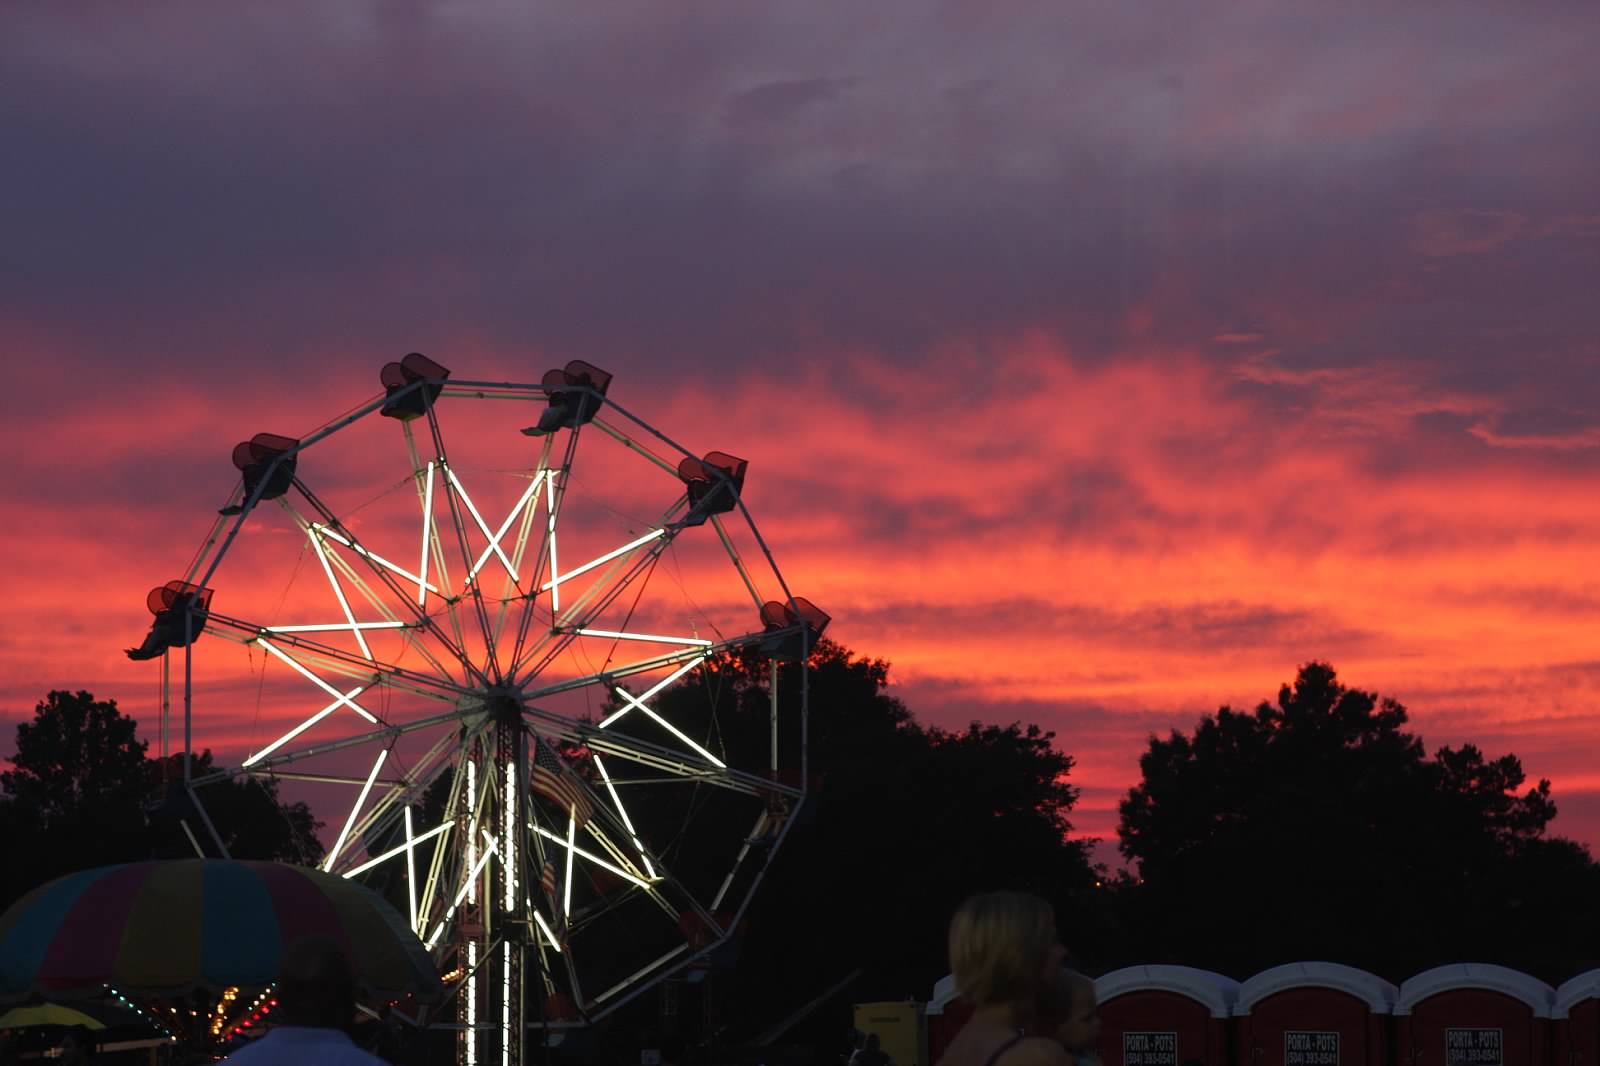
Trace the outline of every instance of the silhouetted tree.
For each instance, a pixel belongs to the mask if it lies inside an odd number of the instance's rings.
[[[804,818],[774,859],[752,905],[727,1014],[744,1020],[751,1031],[769,1024],[859,966],[864,972],[832,1014],[818,1014],[818,1032],[848,1025],[847,1001],[920,995],[946,970],[944,932],[951,912],[971,892],[999,887],[1024,887],[1065,900],[1095,883],[1084,843],[1068,842],[1069,814],[1078,792],[1067,783],[1074,760],[1053,746],[1053,735],[1034,726],[972,726],[957,732],[921,726],[888,688],[890,665],[825,640],[814,651],[809,682],[811,767],[816,776],[813,816]],[[769,695],[765,663],[727,666],[727,698],[748,710],[749,729],[760,742]],[[780,700],[797,699],[798,678],[792,666],[780,674]]]
[[[1321,957],[1366,967],[1397,981],[1427,966],[1450,961],[1501,961],[1559,981],[1583,952],[1563,925],[1577,914],[1535,913],[1526,901],[1571,891],[1548,882],[1599,887],[1596,867],[1580,844],[1542,836],[1556,812],[1547,780],[1519,794],[1526,778],[1514,754],[1487,761],[1475,746],[1442,747],[1428,760],[1421,739],[1405,731],[1406,710],[1399,702],[1343,686],[1327,663],[1312,662],[1251,715],[1224,707],[1202,719],[1192,734],[1151,739],[1140,763],[1143,778],[1120,805],[1120,848],[1139,874],[1121,885],[1126,925],[1146,935],[1132,950],[1148,958],[1209,966],[1240,977],[1280,962]]]
[[[85,810],[127,805],[137,811],[145,785],[145,743],[136,738],[136,721],[120,713],[115,700],[97,700],[88,692],[51,691],[36,707],[33,721],[18,724],[13,769],[0,774],[0,788],[48,828],[74,819]]]
[[[181,755],[163,763],[146,757],[146,743],[137,739],[137,721],[119,711],[115,700],[96,700],[89,692],[52,691],[36,707],[33,719],[19,724],[11,769],[0,774],[0,831],[17,860],[0,867],[0,907],[37,885],[73,870],[156,857],[191,857],[195,851],[178,823],[184,819],[207,854],[217,853],[182,785]],[[284,804],[278,800],[275,782],[227,781],[205,786],[205,808],[234,857],[313,863],[322,852],[315,834],[318,825],[304,803]],[[194,773],[201,776],[213,767],[209,751],[194,760]]]
[[[322,827],[305,802],[284,803],[279,798],[277,781],[258,778],[238,778],[209,782],[195,791],[232,859],[273,860],[314,866],[325,852],[316,832]],[[183,760],[182,754],[169,757],[164,767],[158,759],[147,766],[152,788],[166,793],[164,801],[149,808],[150,851],[158,857],[193,857],[194,849],[178,822],[183,819],[208,857],[219,854],[194,805],[182,788]],[[191,775],[199,779],[214,770],[212,752],[206,750],[192,757]]]
[[[145,744],[136,738],[136,723],[119,711],[114,700],[97,701],[89,692],[52,691],[36,706],[33,720],[18,724],[11,770],[0,774],[0,786],[7,798],[7,847],[17,859],[0,869],[0,884],[7,903],[36,885],[73,869],[145,858],[143,802],[146,782]]]

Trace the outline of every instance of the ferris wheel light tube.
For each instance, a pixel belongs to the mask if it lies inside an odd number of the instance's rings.
[[[403,621],[386,621],[382,622],[366,622],[356,623],[354,627],[347,624],[329,623],[270,626],[266,627],[266,632],[279,633],[342,631],[354,628],[359,630],[374,629],[389,629],[404,628],[409,624]]]
[[[410,929],[414,936],[417,925],[417,909],[414,842],[413,822],[411,805],[407,804],[404,809],[404,818],[407,848],[407,877],[409,901]]]
[[[353,542],[325,525],[311,522],[310,527],[322,536],[348,547],[357,554],[380,566],[387,568],[410,581],[417,582],[428,591],[439,593],[439,588],[425,581],[424,577],[413,573]]]
[[[476,863],[476,842],[478,833],[477,812],[479,803],[476,782],[476,770],[477,762],[475,758],[469,758],[466,769],[466,786],[468,810],[468,821],[466,845],[466,856],[469,867]],[[468,879],[466,887],[468,902],[476,902],[476,877]]]
[[[617,692],[633,703],[648,711],[640,701],[649,699],[686,674],[705,660],[704,655],[691,660],[678,670],[636,698],[620,687],[615,687]],[[632,707],[623,707],[599,723],[597,728],[604,729],[628,712]]]
[[[581,857],[609,871],[639,887],[650,888],[650,883],[576,845],[575,840],[571,841],[539,825],[531,824],[530,828],[536,833],[570,850],[571,854]],[[570,854],[567,861],[571,862]]]
[[[483,867],[496,852],[496,844],[494,838],[484,829],[483,834],[487,842],[487,846],[483,854],[478,860],[453,902],[425,945],[430,951],[437,943],[445,928],[453,917],[461,902],[466,896],[468,887],[474,884]]]
[[[242,766],[248,768],[263,759],[277,749],[326,717],[350,699],[364,691],[366,686],[357,686],[284,735],[267,747],[245,759]]]
[[[516,787],[515,766],[509,762],[505,765],[504,798],[504,809],[505,823],[509,830],[504,834],[505,844],[505,855],[503,864],[505,905],[508,910],[514,909],[516,901],[516,853],[515,842],[517,834],[509,829],[516,825]]]
[[[420,835],[409,837],[408,842],[397,846],[370,859],[366,862],[343,874],[346,879],[356,876],[403,852],[411,852],[415,845],[423,842],[451,828],[453,823],[448,821]],[[410,810],[409,805],[406,809],[406,821],[410,824]],[[414,861],[408,854],[408,863]]]
[[[514,580],[517,580],[517,572],[511,561],[500,547],[460,481],[448,464],[442,464],[448,480],[457,494],[465,504],[478,527],[485,537],[490,539],[492,551],[499,556]]]
[[[695,751],[708,761],[721,769],[726,769],[726,764],[716,757],[642,702],[634,697],[621,687],[615,687],[614,691],[632,706],[636,707]],[[624,708],[611,718],[614,719],[630,708]]]
[[[418,607],[425,607],[426,593],[431,588],[426,581],[430,546],[430,536],[432,525],[432,503],[435,467],[435,463],[430,460],[427,465],[426,480],[423,503],[423,511],[422,546],[418,580]]]
[[[541,586],[540,591],[552,590],[564,582],[586,572],[659,537],[665,533],[665,529],[656,529],[608,553],[553,579]]]
[[[323,869],[330,872],[353,826],[357,816],[365,803],[381,768],[389,752],[388,747],[380,751],[344,826],[325,861]]]
[[[360,628],[356,622],[348,601],[340,584],[333,573],[326,551],[319,538],[313,530],[308,529],[307,534],[312,543],[323,569],[344,614],[365,658],[371,661],[373,656]]]
[[[594,762],[601,775],[606,788],[611,796],[636,848],[644,862],[647,876],[654,881],[656,875],[628,814],[600,757],[597,753],[594,757]]]
[[[542,915],[537,908],[532,908],[532,913],[536,923],[555,952],[560,953],[562,949],[559,942]]]
[[[709,647],[714,643],[710,640],[639,633],[630,633],[580,628],[576,630],[578,635],[606,638],[681,645],[693,647]]]
[[[489,545],[478,558],[468,572],[467,581],[471,582],[487,561],[490,554],[499,550],[499,543],[508,531],[512,523],[523,510],[545,476],[545,472],[541,471],[511,510],[499,530],[490,537]],[[508,560],[507,565],[514,581],[520,580],[515,570],[511,568]],[[502,552],[501,559],[506,559]]]
[[[547,541],[549,549],[550,571],[553,580],[540,591],[548,589],[551,593],[551,606],[552,612],[558,611],[560,607],[556,533],[556,511],[554,495],[554,477],[545,480],[548,527]]]
[[[569,815],[569,827],[567,839],[568,859],[566,864],[563,909],[563,919],[570,925],[573,870],[575,865],[574,858],[576,851],[575,837],[576,827],[575,804]]]
[[[257,638],[257,643],[289,665],[330,695],[334,696],[338,702],[349,706],[372,724],[378,724],[378,719],[358,704],[349,696],[342,694],[264,638]]]

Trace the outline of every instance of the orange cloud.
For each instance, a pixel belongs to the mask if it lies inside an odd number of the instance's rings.
[[[1270,379],[1260,362],[1232,365],[1159,348],[1091,364],[1043,333],[983,348],[948,345],[911,370],[865,352],[782,384],[751,374],[718,387],[638,388],[622,366],[612,395],[695,452],[720,447],[752,461],[744,495],[791,588],[835,615],[834,636],[863,653],[887,658],[911,707],[936,724],[1027,718],[1056,729],[1086,793],[1078,830],[1107,836],[1148,733],[1189,728],[1202,712],[1266,698],[1308,658],[1332,659],[1348,682],[1401,698],[1430,746],[1472,740],[1521,754],[1531,778],[1552,777],[1557,792],[1595,790],[1583,753],[1596,734],[1597,658],[1588,619],[1600,604],[1592,530],[1600,523],[1595,477],[1530,450],[1487,448],[1472,430],[1433,442],[1415,420],[1429,410],[1468,415],[1484,402],[1431,387],[1414,369]],[[357,398],[340,392],[249,397],[177,391],[163,383],[125,408],[72,408],[39,427],[38,497],[13,545],[12,623],[0,623],[0,682],[13,718],[51,687],[84,687],[119,699],[152,731],[156,674],[120,655],[145,629],[144,590],[182,572],[232,479],[225,457],[234,440],[268,424],[308,428]],[[320,692],[240,648],[231,667],[200,670],[208,715],[205,742],[235,759],[310,711]],[[355,451],[308,450],[303,467],[335,498],[352,502],[351,526],[398,558],[414,551],[415,498],[399,451],[380,477],[365,466],[368,439],[351,430]],[[262,579],[219,574],[218,604],[245,617],[291,621],[338,610],[303,543],[289,533],[241,538],[235,555],[258,561]],[[579,472],[617,485],[623,513],[573,514],[572,559],[596,553],[648,520],[675,480],[595,455]],[[504,471],[532,455],[529,440],[469,424],[457,427],[463,475],[488,516],[508,514],[519,483]],[[669,579],[706,615],[749,610],[747,593],[686,542]],[[160,395],[196,416],[140,435],[141,417]],[[1557,828],[1585,840],[1600,839],[1598,813],[1579,802]],[[1419,469],[1384,458],[1411,448],[1445,450]],[[129,442],[109,455],[74,445],[97,434]],[[486,352],[483,378],[513,377],[514,366]],[[1300,389],[1304,401],[1285,418],[1275,388]],[[646,606],[669,626],[693,615],[667,605]],[[574,674],[594,666],[573,658],[552,668]],[[754,541],[740,533],[745,558],[760,558]],[[245,428],[231,411],[241,405],[255,412]],[[396,427],[372,420],[375,443]],[[207,663],[226,646],[208,635]]]

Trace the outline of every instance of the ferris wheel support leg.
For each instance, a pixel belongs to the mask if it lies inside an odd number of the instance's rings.
[[[809,632],[802,634],[802,655],[799,667],[801,686],[800,705],[800,757],[801,779],[800,784],[803,789],[809,789],[809,669],[810,637]]]
[[[170,647],[163,650],[161,658],[160,689],[159,693],[160,713],[160,747],[162,766],[163,782],[167,772],[167,760],[170,754]]]
[[[775,779],[779,766],[779,698],[778,694],[779,674],[778,662],[775,658],[770,661],[770,683],[769,681],[771,748],[770,754],[771,766]]]
[[[223,859],[231,859],[231,855],[223,841],[199,797],[195,792],[191,784],[186,787],[190,798]]]
[[[769,815],[764,808],[758,815],[747,837],[741,847],[729,871],[712,901],[710,906],[713,911],[720,907],[738,872],[751,850],[753,841],[758,839],[765,830]]]
[[[198,841],[190,828],[186,819],[180,819],[179,823],[194,850],[197,857],[202,859],[206,858],[203,848],[199,845]]]
[[[757,871],[751,885],[743,894],[743,900],[728,923],[729,931],[737,928],[751,902],[755,898],[756,892],[770,867],[770,861],[763,863]],[[768,861],[779,849],[797,820],[791,813],[784,821],[767,854]]]
[[[192,675],[193,613],[192,608],[185,611],[184,692],[184,762],[183,766],[185,787],[189,789],[192,778]]]

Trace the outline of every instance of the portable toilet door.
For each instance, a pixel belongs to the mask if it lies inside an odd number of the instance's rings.
[[[1123,968],[1104,975],[1095,982],[1101,1022],[1100,1056],[1105,1066],[1181,1066],[1196,1060],[1204,1066],[1224,1066],[1228,1061],[1228,1021],[1240,986],[1230,978],[1207,970],[1175,965],[1148,965]]]
[[[1593,969],[1566,981],[1556,990],[1554,1016],[1556,1054],[1551,1066],[1600,1066],[1600,969]]]
[[[1236,1066],[1389,1066],[1389,1032],[1399,991],[1394,985],[1364,970],[1329,962],[1306,962],[1281,965],[1261,972],[1243,982],[1234,1005]]]
[[[964,1026],[973,1012],[970,1002],[958,994],[953,974],[940,979],[935,985],[925,1011],[926,1038],[928,1061],[937,1064],[945,1050]]]
[[[1548,1066],[1555,993],[1550,986],[1525,973],[1500,966],[1473,963],[1444,965],[1419,974],[1402,983],[1396,1008],[1398,1066]]]

